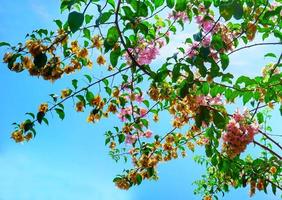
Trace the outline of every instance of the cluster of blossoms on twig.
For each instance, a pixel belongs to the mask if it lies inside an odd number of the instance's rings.
[[[259,126],[257,122],[252,120],[251,117],[250,113],[246,110],[242,113],[238,111],[232,115],[231,119],[227,125],[227,129],[222,138],[224,143],[223,144],[223,151],[231,158],[233,158],[245,151],[246,148],[249,143],[253,142],[255,134],[257,134],[259,129]]]

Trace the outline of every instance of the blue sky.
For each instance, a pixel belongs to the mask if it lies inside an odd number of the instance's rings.
[[[56,117],[49,117],[50,126],[37,126],[38,134],[36,138],[27,144],[16,144],[9,138],[12,130],[10,123],[22,121],[24,117],[24,113],[30,111],[36,111],[39,104],[46,101],[49,94],[57,92],[70,85],[70,79],[82,77],[78,75],[72,75],[52,83],[28,76],[27,73],[11,73],[4,64],[0,63],[1,106],[0,137],[0,200],[49,200],[64,199],[71,200],[75,199],[94,200],[135,200],[148,199],[179,200],[183,199],[196,200],[201,198],[193,195],[194,186],[190,184],[199,177],[204,170],[192,161],[192,156],[191,152],[186,159],[179,159],[159,166],[159,173],[160,179],[156,181],[144,181],[140,187],[134,187],[128,191],[122,191],[117,189],[112,182],[113,177],[124,169],[125,165],[121,162],[117,164],[108,156],[108,150],[104,145],[104,133],[118,119],[102,120],[99,124],[91,125],[86,123],[86,114],[78,114],[73,111],[71,102],[67,103],[67,118],[62,122]],[[59,10],[59,1],[53,0],[24,0],[12,1],[0,0],[1,5],[0,10],[0,41],[7,41],[13,43],[24,40],[26,34],[37,28],[55,28],[52,19],[61,18]],[[261,47],[233,55],[231,66],[236,74],[243,74],[253,75],[259,72],[259,67],[263,66],[268,60],[263,59],[263,54],[272,48]],[[228,200],[248,199],[248,189],[240,189],[229,193],[221,199]],[[169,131],[170,127],[166,121],[161,121],[161,123],[154,126],[153,130],[163,132]],[[282,120],[275,111],[272,121],[274,132],[281,132],[278,122]],[[252,200],[274,200],[278,197],[258,193]],[[181,37],[177,37],[172,45],[163,50],[162,56],[177,43]],[[183,36],[193,33],[192,29],[182,33]],[[0,56],[5,52],[0,49]],[[274,50],[278,52],[279,48]]]

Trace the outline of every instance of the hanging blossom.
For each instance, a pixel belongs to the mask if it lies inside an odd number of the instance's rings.
[[[139,47],[138,45],[135,49],[131,48],[128,49],[131,55],[135,58],[137,63],[140,65],[147,65],[151,63],[159,54],[159,49],[163,47],[164,45],[164,41],[160,39],[154,42],[148,42],[143,39],[142,38],[139,42]],[[125,59],[126,59],[128,63],[131,63],[131,59],[127,52],[125,55]]]
[[[170,19],[177,20],[175,21],[180,20],[184,22],[187,22],[189,19],[186,13],[187,12],[172,12],[174,13],[170,13],[168,17]]]
[[[134,144],[138,138],[140,138],[144,137],[148,139],[152,137],[153,133],[151,130],[147,130],[143,132],[142,132],[138,130],[138,132],[134,134],[127,133],[126,135],[126,139],[125,140],[126,144]]]
[[[234,158],[235,157],[241,153],[244,152],[248,144],[252,142],[254,138],[254,136],[259,130],[259,126],[257,122],[251,120],[251,115],[246,109],[242,114],[237,110],[233,115],[227,126],[227,131],[224,133],[222,138],[224,143],[223,144],[223,151],[227,153],[227,154],[230,158]]]
[[[224,104],[222,99],[222,95],[219,94],[215,97],[211,97],[211,95],[205,95],[197,96],[196,98],[196,102],[198,105],[207,106],[218,105],[222,105]]]
[[[118,114],[117,115],[119,119],[123,122],[127,121],[127,116],[131,116],[133,113],[135,117],[140,117],[142,118],[146,116],[148,111],[146,108],[139,107],[136,112],[135,110],[134,113],[131,107],[131,106],[125,108],[121,108]]]

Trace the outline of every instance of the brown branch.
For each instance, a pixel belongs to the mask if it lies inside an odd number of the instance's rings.
[[[267,147],[266,146],[261,144],[262,143],[258,143],[258,142],[254,140],[253,143],[259,146],[265,150],[269,152],[281,160],[282,158],[282,157],[271,149]]]
[[[141,69],[143,72],[150,76],[151,76],[150,72],[147,71],[144,67],[144,66],[139,64],[133,56],[127,47],[122,34],[121,30],[119,26],[118,19],[119,12],[121,4],[121,0],[118,0],[117,7],[115,14],[115,22],[116,26],[121,42],[121,43],[125,49],[128,55],[132,61],[134,65]]]
[[[276,145],[282,150],[282,146],[277,142],[271,138],[271,137],[267,135],[268,134],[260,130],[258,131],[269,140],[275,144]]]

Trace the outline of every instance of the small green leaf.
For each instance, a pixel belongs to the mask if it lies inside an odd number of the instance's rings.
[[[86,95],[86,99],[90,104],[94,98],[94,94],[90,91],[87,91]]]
[[[68,17],[68,22],[71,32],[74,33],[82,26],[84,19],[84,14],[80,13],[76,11],[74,11],[70,13]]]
[[[229,2],[230,3],[226,2],[223,2],[225,3],[221,3],[219,7],[220,15],[227,21],[231,19],[233,12],[232,4]]]
[[[167,5],[169,8],[173,8],[175,3],[175,0],[166,0]]]
[[[219,112],[215,110],[213,112],[213,121],[216,127],[220,129],[224,129],[226,125],[226,121],[223,115]]]
[[[45,66],[47,62],[47,57],[45,53],[40,53],[40,54],[35,56],[34,58],[34,62],[33,60],[35,66],[38,68],[41,68]]]
[[[242,18],[243,14],[243,7],[242,3],[238,0],[234,0],[233,3],[233,17],[238,20]]]
[[[119,34],[117,29],[116,26],[111,27],[108,31],[106,41],[107,39],[108,46],[109,44],[112,48],[118,40],[119,38]]]
[[[92,77],[91,76],[86,74],[87,75],[84,75],[87,79],[89,82],[90,84],[92,81]]]
[[[142,176],[138,173],[136,176],[136,180],[138,185],[140,185],[142,182]]]
[[[41,124],[43,119],[45,115],[45,113],[43,112],[38,112],[37,115],[37,120],[39,124]]]
[[[0,42],[0,47],[5,46],[10,46],[10,44],[6,42]]]
[[[118,140],[119,144],[123,143],[125,139],[125,135],[123,134],[119,134],[118,136]]]
[[[227,54],[221,53],[223,54],[220,54],[221,65],[223,70],[224,70],[228,67],[229,63],[229,58]]]
[[[65,114],[63,110],[58,108],[55,109],[55,110],[61,120],[63,120],[65,116]]]
[[[72,84],[75,90],[76,89],[78,88],[78,80],[77,79],[73,79],[72,82]]]
[[[187,7],[188,0],[176,0],[175,10],[178,11],[185,11]]]

